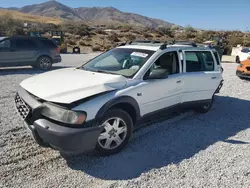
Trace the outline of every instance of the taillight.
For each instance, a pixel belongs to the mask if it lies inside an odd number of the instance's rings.
[[[59,55],[60,53],[60,48],[56,48],[56,51]]]

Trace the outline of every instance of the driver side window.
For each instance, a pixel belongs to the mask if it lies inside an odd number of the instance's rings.
[[[158,69],[163,69],[167,71],[168,73],[168,75],[176,74],[179,73],[179,61],[178,56],[176,51],[172,52],[168,52],[162,55],[157,59],[153,65],[146,74],[145,76],[150,76],[150,74],[154,71]]]

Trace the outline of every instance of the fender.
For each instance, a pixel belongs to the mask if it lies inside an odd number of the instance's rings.
[[[104,115],[107,110],[118,104],[125,103],[129,104],[129,105],[133,106],[134,109],[136,113],[136,119],[139,120],[141,116],[140,115],[140,110],[139,106],[137,102],[133,97],[127,96],[121,96],[116,98],[115,98],[109,101],[100,108],[95,117],[96,119],[100,120]]]

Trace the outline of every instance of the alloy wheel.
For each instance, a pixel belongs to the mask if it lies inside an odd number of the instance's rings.
[[[41,59],[39,65],[40,63],[40,68],[45,70],[50,68],[51,67],[51,63],[49,59],[47,58],[43,58]]]
[[[109,119],[102,124],[104,128],[99,137],[98,140],[99,145],[103,148],[106,149],[110,150],[116,148],[122,144],[125,139],[127,135],[127,127],[125,122],[120,118],[115,117]]]

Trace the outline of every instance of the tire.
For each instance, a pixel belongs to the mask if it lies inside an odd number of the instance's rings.
[[[238,63],[240,63],[240,59],[239,56],[236,56],[236,61],[235,59],[236,63],[240,64]]]
[[[37,68],[38,68],[42,70],[47,70],[51,69],[52,65],[52,61],[51,58],[50,58],[46,56],[41,56],[43,57],[38,58],[37,62],[37,66],[36,64]]]
[[[196,112],[201,113],[207,113],[211,108],[213,104],[214,100],[214,96],[213,95],[212,99],[211,99],[209,104],[201,106],[195,109]]]
[[[131,118],[128,113],[120,109],[113,109],[106,112],[103,119],[102,120],[100,124],[104,126],[102,131],[98,139],[96,146],[96,150],[98,154],[103,155],[105,156],[114,154],[120,152],[128,144],[133,133],[133,122]]]

